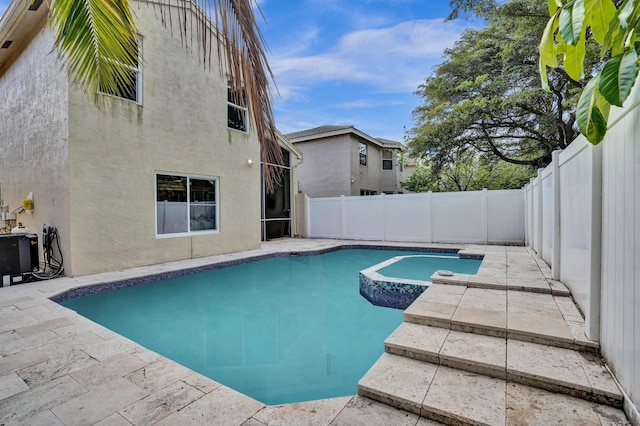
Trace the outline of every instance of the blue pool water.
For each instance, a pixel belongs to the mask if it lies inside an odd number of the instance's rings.
[[[464,274],[476,274],[483,260],[475,259],[460,259],[455,255],[445,255],[439,254],[427,255],[423,254],[402,259],[377,271],[386,277],[393,277],[429,281],[431,276],[439,270],[447,270]]]
[[[405,251],[352,249],[332,252],[316,256],[280,257],[252,262],[183,277],[65,300],[61,304],[148,348],[189,368],[269,405],[356,394],[358,381],[383,352],[383,342],[402,321],[402,311],[374,306],[359,295],[358,271],[398,255],[419,254]]]

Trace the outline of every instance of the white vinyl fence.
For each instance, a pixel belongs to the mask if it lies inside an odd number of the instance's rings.
[[[404,194],[324,198],[306,199],[307,207],[307,236],[318,238],[358,239],[362,240],[499,244],[523,244],[525,235],[524,201],[522,190],[487,191],[488,190],[469,192]]]
[[[637,407],[640,400],[640,107],[640,79],[624,107],[612,109],[607,137],[600,145],[593,146],[580,136],[565,151],[554,153],[553,162],[525,187],[526,242],[552,267],[553,275],[568,286],[585,316],[587,337],[600,342],[602,353],[629,397],[625,406],[628,416],[640,423]]]

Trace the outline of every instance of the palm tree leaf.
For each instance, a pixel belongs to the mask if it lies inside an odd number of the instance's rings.
[[[138,46],[136,38],[136,28],[130,9],[128,0],[57,0],[52,5],[49,19],[54,29],[55,45],[62,53],[74,84],[79,87],[90,97],[96,99],[99,87],[114,93],[130,85],[132,79],[131,68],[137,66],[138,58]]]

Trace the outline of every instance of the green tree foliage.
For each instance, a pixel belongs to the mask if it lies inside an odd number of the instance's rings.
[[[571,77],[577,79],[584,74],[588,74],[588,67],[585,63],[585,40],[590,33],[601,46],[600,54],[602,58],[607,58],[606,64],[588,83],[580,99],[577,109],[577,120],[580,131],[592,143],[596,144],[601,142],[606,134],[608,117],[611,105],[621,106],[628,96],[637,79],[639,64],[640,42],[640,3],[636,0],[624,0],[616,9],[616,3],[611,0],[548,0],[549,19],[540,43],[540,70],[543,86],[547,87],[548,69],[554,70],[562,66]]]
[[[401,182],[401,186],[405,189],[414,192],[425,192],[429,191],[438,192],[473,191],[485,188],[492,190],[507,189],[518,189],[525,185],[535,173],[531,168],[502,161],[497,161],[489,164],[485,159],[467,152],[454,163],[448,164],[437,172],[427,163],[419,166],[413,174],[405,181]]]
[[[468,151],[479,154],[492,165],[498,159],[515,164],[539,168],[548,165],[553,150],[566,148],[578,133],[575,125],[577,101],[584,81],[575,81],[562,69],[552,69],[548,75],[549,92],[540,87],[538,43],[544,31],[548,15],[546,5],[538,0],[513,0],[502,5],[486,1],[464,0],[457,2],[461,5],[458,13],[469,11],[482,14],[487,23],[485,28],[467,30],[453,47],[445,51],[445,59],[418,89],[417,93],[422,99],[422,104],[414,112],[415,127],[408,134],[411,155],[429,159],[436,171],[454,163],[458,157]],[[584,69],[588,78],[600,61],[594,43],[587,43]],[[481,4],[479,8],[469,8],[474,4]]]

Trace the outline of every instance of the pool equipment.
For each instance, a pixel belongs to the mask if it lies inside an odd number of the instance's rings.
[[[2,285],[7,286],[14,283],[21,282],[29,277],[33,270],[38,267],[38,236],[35,234],[21,233],[19,234],[0,234],[0,276],[2,276]]]

